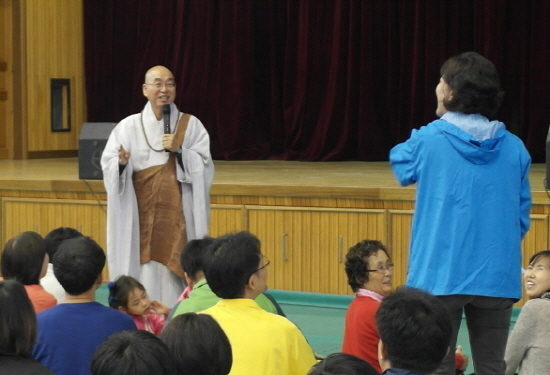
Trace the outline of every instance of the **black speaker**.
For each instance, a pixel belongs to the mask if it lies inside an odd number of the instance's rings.
[[[116,123],[84,123],[81,130],[79,138],[79,149],[78,153],[79,159],[79,179],[95,179],[99,180],[104,179],[100,162],[102,154],[109,136],[116,125]]]

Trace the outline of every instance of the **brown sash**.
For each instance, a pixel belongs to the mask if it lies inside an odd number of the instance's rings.
[[[183,214],[182,195],[181,185],[178,181],[176,175],[176,156],[171,152],[167,164],[150,167],[134,173],[132,177],[138,205],[140,232],[140,262],[145,263],[152,260],[162,263],[178,276],[183,277],[183,271],[180,264],[180,254],[187,241],[185,221]],[[180,120],[174,136],[178,144],[182,144],[188,124],[190,114],[184,114]]]

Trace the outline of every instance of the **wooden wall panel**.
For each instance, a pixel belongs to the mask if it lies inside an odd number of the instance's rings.
[[[0,3],[0,159],[6,159],[13,158],[13,88],[12,84],[13,76],[11,71],[13,58],[12,59],[13,50],[12,43],[13,33],[12,35],[13,26],[12,21],[13,15],[12,0],[2,0]]]
[[[395,288],[405,284],[408,267],[408,257],[410,237],[410,231],[414,210],[389,210],[389,239],[387,245],[391,253],[392,259],[395,265],[393,279],[393,287]]]
[[[215,237],[232,232],[237,232],[246,229],[246,211],[244,206],[234,205],[229,205],[213,204],[211,207],[211,214],[209,232],[209,236]]]

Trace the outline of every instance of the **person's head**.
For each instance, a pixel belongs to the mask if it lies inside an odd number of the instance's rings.
[[[102,278],[101,273],[105,265],[106,257],[104,251],[95,241],[88,237],[81,236],[76,238],[66,240],[61,243],[54,257],[53,263],[54,273],[55,276],[67,294],[74,295],[79,295],[96,288],[101,284]]]
[[[492,62],[475,52],[466,52],[459,55],[449,58],[443,65],[441,69],[441,78],[436,90],[438,105],[436,112],[437,116],[441,116],[448,111],[459,112],[467,114],[480,114],[489,118],[494,116],[500,107],[504,93],[500,88],[500,83],[499,76]]]
[[[70,227],[59,227],[49,232],[44,238],[44,245],[46,253],[48,254],[50,263],[53,263],[53,258],[59,246],[63,240],[74,238],[82,236],[82,233],[75,229]]]
[[[211,316],[206,314],[186,313],[175,317],[165,327],[160,337],[165,343],[174,357],[179,368],[190,374],[199,375],[225,375],[230,372],[232,365],[232,351],[230,343],[225,333],[217,322]]]
[[[335,353],[328,356],[323,360],[312,367],[308,375],[379,375],[378,371],[367,362],[353,355],[341,353]]]
[[[125,313],[133,315],[147,315],[150,311],[150,307],[151,303],[144,287],[139,281],[132,277],[124,275],[120,276],[114,281],[108,283],[109,294],[108,298],[109,306]]]
[[[393,264],[386,248],[380,241],[372,240],[364,240],[359,242],[354,246],[350,248],[346,256],[345,270],[348,278],[348,283],[353,291],[356,292],[361,288],[371,290],[383,296],[387,296],[391,292],[392,288]]]
[[[203,259],[208,247],[216,240],[210,237],[205,237],[201,239],[195,239],[188,242],[184,248],[180,256],[180,264],[185,274],[187,283],[192,286],[202,279],[204,278],[203,267]]]
[[[267,284],[267,266],[270,262],[261,254],[259,238],[244,230],[243,232],[221,236],[208,248],[208,253],[204,260],[204,273],[210,287],[217,296],[224,299],[245,298],[255,298],[266,290]]]
[[[5,279],[14,279],[19,281],[25,285],[32,285],[39,284],[39,281],[46,273],[49,260],[44,247],[44,241],[40,234],[30,231],[22,233],[8,241],[5,245],[2,253],[1,264],[1,270],[2,274]]]
[[[153,374],[158,375],[168,375],[179,374],[173,358],[165,344],[157,337],[153,334],[144,330],[129,330],[116,333],[108,337],[97,349],[92,357],[91,370],[91,375],[149,375]]]
[[[380,337],[379,350],[380,364],[383,370],[391,367],[414,371],[425,374],[429,374],[436,370],[448,352],[452,333],[450,314],[442,302],[434,296],[420,290],[412,288],[401,288],[384,298],[376,314],[376,323]]]
[[[164,104],[170,104],[176,99],[176,83],[173,75],[171,71],[165,67],[160,65],[150,68],[145,75],[145,80],[142,87],[143,95],[148,99],[152,106],[154,111],[161,111]]]
[[[0,352],[13,355],[22,356],[27,356],[35,343],[36,331],[36,315],[31,302],[23,285],[19,282],[15,280],[0,281]]]
[[[529,265],[526,270],[523,276],[525,289],[526,293],[529,298],[539,298],[545,293],[550,291],[550,250],[544,250],[533,255],[529,261]]]

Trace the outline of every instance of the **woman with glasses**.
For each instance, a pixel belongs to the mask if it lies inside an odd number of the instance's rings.
[[[372,240],[364,240],[351,247],[346,256],[345,270],[348,277],[348,282],[356,297],[349,306],[346,316],[342,352],[348,354],[354,355],[368,362],[380,373],[382,372],[378,359],[378,347],[379,337],[375,322],[375,316],[382,299],[391,293],[392,289],[393,264],[386,248],[380,241]]]

